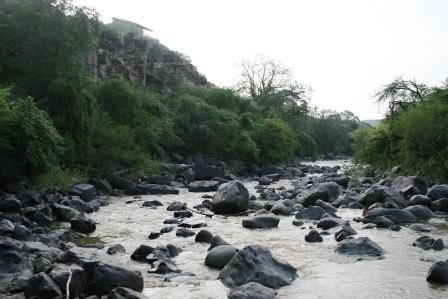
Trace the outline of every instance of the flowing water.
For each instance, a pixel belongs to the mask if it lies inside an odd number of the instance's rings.
[[[379,244],[387,252],[383,260],[372,259],[357,261],[356,257],[345,257],[334,252],[337,243],[334,239],[334,233],[338,228],[330,230],[331,235],[323,236],[324,243],[305,243],[304,238],[313,222],[306,223],[305,229],[292,225],[293,217],[281,217],[279,227],[271,230],[250,230],[243,228],[241,224],[243,217],[223,217],[217,216],[210,218],[195,213],[192,218],[186,219],[188,223],[208,223],[206,229],[218,235],[237,248],[242,248],[247,245],[256,244],[268,247],[276,257],[288,262],[298,269],[298,277],[291,285],[278,290],[278,298],[448,298],[448,287],[436,286],[427,283],[425,279],[427,271],[434,260],[448,260],[448,249],[441,251],[425,251],[411,245],[420,236],[429,235],[435,238],[441,238],[448,245],[448,223],[442,219],[433,220],[432,224],[438,229],[430,233],[416,232],[405,227],[399,232],[382,229],[362,229],[362,224],[351,221],[351,225],[357,230],[358,236],[366,236]],[[114,262],[142,272],[146,281],[143,293],[150,298],[227,298],[228,289],[216,279],[220,271],[205,267],[204,262],[208,245],[194,242],[194,237],[183,238],[175,236],[175,230],[154,240],[146,238],[152,232],[157,232],[168,225],[163,224],[164,219],[171,218],[173,213],[166,210],[167,205],[173,201],[184,201],[191,207],[202,202],[204,193],[190,193],[185,189],[181,189],[179,195],[142,196],[143,200],[159,199],[165,206],[154,209],[142,207],[142,200],[128,204],[124,203],[134,197],[111,198],[111,204],[92,214],[92,218],[99,223],[93,235],[106,244],[105,251],[109,245],[122,244],[127,250],[127,254],[117,254],[109,258]],[[152,246],[165,245],[170,243],[182,248],[183,252],[174,259],[179,268],[186,272],[193,272],[196,276],[184,276],[165,281],[163,276],[147,273],[151,266],[130,260],[129,256],[139,245],[144,244]],[[345,219],[351,220],[361,215],[361,210],[339,209],[337,214]],[[282,180],[270,186],[290,188],[292,182],[288,180]],[[256,182],[245,182],[246,187],[254,195]]]

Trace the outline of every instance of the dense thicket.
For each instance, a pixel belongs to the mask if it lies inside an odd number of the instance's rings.
[[[379,170],[385,170],[394,166],[400,165],[403,173],[413,175],[417,174],[436,181],[446,181],[448,177],[448,88],[444,87],[434,88],[428,88],[421,85],[414,84],[410,81],[403,81],[401,85],[393,84],[401,89],[405,83],[420,86],[420,90],[425,90],[424,96],[416,97],[410,94],[401,94],[400,98],[394,97],[386,99],[394,102],[389,107],[393,108],[386,119],[376,128],[359,129],[352,134],[355,142],[356,158],[359,162],[366,163]],[[391,84],[385,87],[390,88]]]
[[[359,120],[348,112],[340,113],[332,112],[312,113],[304,96],[304,90],[298,84],[272,85],[253,94],[242,95],[237,91],[210,86],[178,85],[166,92],[142,89],[117,76],[103,81],[88,78],[86,68],[87,52],[97,46],[101,30],[107,30],[98,22],[96,12],[74,6],[70,0],[2,0],[0,4],[0,118],[0,142],[1,158],[0,182],[22,175],[38,175],[42,181],[52,180],[48,172],[58,173],[59,180],[63,173],[79,173],[76,168],[87,174],[103,173],[120,168],[149,172],[157,170],[157,161],[168,159],[175,153],[186,156],[198,152],[227,161],[237,169],[249,168],[255,165],[290,161],[295,156],[313,156],[319,153],[351,154],[349,133],[359,125]],[[120,38],[123,28],[119,28],[116,38]]]

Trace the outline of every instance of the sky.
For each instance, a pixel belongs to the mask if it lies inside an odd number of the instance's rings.
[[[350,110],[363,119],[381,119],[386,109],[375,103],[374,94],[385,84],[400,76],[433,86],[441,84],[448,76],[448,1],[442,0],[280,0],[273,1],[259,0],[125,0],[73,0],[77,4],[96,9],[102,21],[108,23],[114,17],[130,20],[152,29],[150,35],[173,50],[186,54],[209,81],[219,86],[231,87],[239,80],[240,72],[239,66],[243,60],[259,56],[268,56],[291,68],[297,81],[312,87],[311,104],[323,109]]]

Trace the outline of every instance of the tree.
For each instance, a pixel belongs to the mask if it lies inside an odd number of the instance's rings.
[[[415,79],[411,80],[404,80],[401,76],[390,83],[385,85],[382,89],[375,94],[378,103],[388,102],[388,106],[389,112],[392,117],[397,112],[401,110],[406,110],[410,106],[417,102],[422,101],[431,91],[429,87],[425,84],[417,83]]]
[[[294,113],[306,114],[308,111],[308,106],[306,98],[307,88],[306,88],[293,79],[292,70],[273,59],[261,56],[253,60],[246,60],[241,65],[241,81],[237,84],[236,89],[241,93],[250,97],[259,103],[262,107],[265,114],[272,111],[276,112],[289,114]]]

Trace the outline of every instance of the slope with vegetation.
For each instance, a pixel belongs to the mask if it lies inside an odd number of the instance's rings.
[[[359,120],[350,112],[339,113],[328,111],[317,112],[311,109],[307,98],[308,90],[292,80],[290,70],[268,58],[244,64],[242,79],[236,90],[220,88],[210,85],[185,56],[167,48],[155,40],[119,26],[102,24],[94,11],[76,6],[69,0],[1,0],[0,5],[0,135],[1,162],[0,183],[30,175],[44,186],[69,184],[74,177],[103,174],[118,169],[128,169],[133,173],[158,171],[158,161],[170,160],[173,154],[187,156],[199,152],[228,162],[237,170],[250,170],[253,166],[290,161],[294,156],[309,157],[330,152],[337,154],[351,154],[349,133],[359,126]]]

